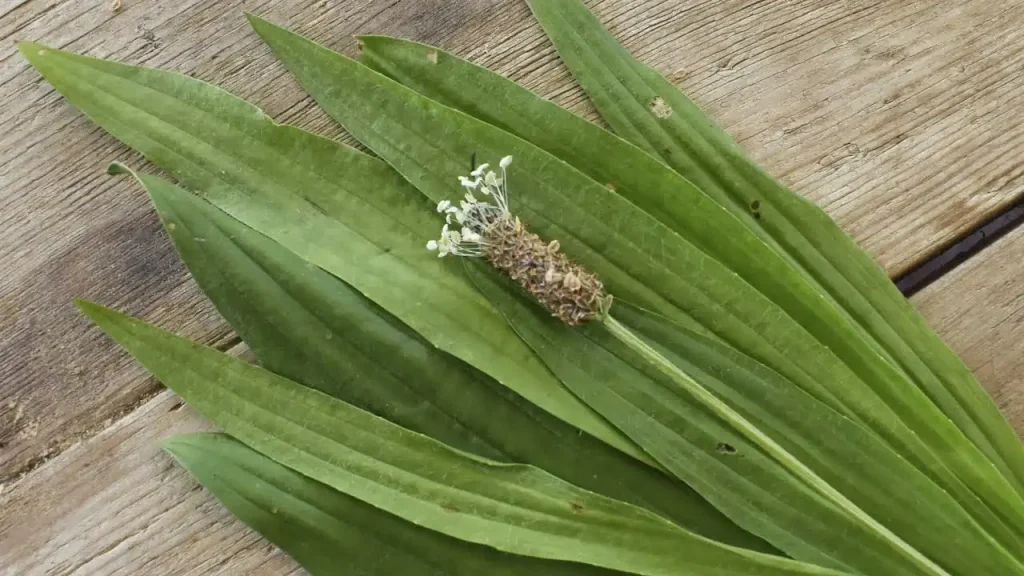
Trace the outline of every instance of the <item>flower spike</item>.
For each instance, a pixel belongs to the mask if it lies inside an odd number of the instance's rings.
[[[526,229],[522,222],[510,212],[507,191],[507,169],[513,161],[513,156],[505,156],[499,161],[500,177],[485,164],[480,165],[467,176],[459,176],[458,181],[465,190],[464,198],[457,207],[446,199],[438,204],[437,211],[446,215],[440,239],[427,242],[427,249],[438,253],[438,257],[449,255],[485,258],[498,270],[516,281],[554,315],[570,325],[578,325],[607,312],[612,300],[597,277],[561,253],[558,241],[546,242]],[[461,227],[460,231],[448,230],[453,218]],[[478,200],[474,193],[478,191],[485,201]]]

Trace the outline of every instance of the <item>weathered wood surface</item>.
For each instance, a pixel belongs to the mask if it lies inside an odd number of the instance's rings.
[[[590,118],[593,112],[563,70],[521,0],[250,0],[126,0],[117,14],[106,1],[10,0],[0,5],[0,198],[0,380],[0,483],[0,565],[7,574],[252,573],[265,560],[264,573],[287,573],[291,566],[218,509],[158,452],[154,439],[201,425],[187,409],[170,411],[173,401],[150,378],[76,314],[69,300],[82,295],[136,314],[184,335],[227,348],[236,342],[179,265],[142,193],[129,182],[101,175],[106,162],[117,159],[141,166],[141,160],[84,120],[30,70],[12,48],[13,39],[34,40],[102,57],[178,70],[212,81],[258,104],[275,118],[330,135],[341,134],[276,65],[240,16],[243,6],[352,54],[354,33],[387,33],[434,43],[490,66]],[[1024,128],[1014,123],[1024,110],[1020,23],[1024,2],[886,0],[871,2],[784,1],[608,0],[588,2],[632,51],[685,87],[772,172],[824,206],[893,273],[898,273],[1020,195]],[[1014,286],[1016,267],[1024,240],[1016,236],[972,262],[977,279],[959,271],[920,296],[919,303],[1016,419],[1019,364],[1019,282]]]
[[[1018,228],[928,287],[913,299],[915,305],[947,342],[973,370],[1019,434],[1024,436],[1024,228]]]
[[[0,521],[0,574],[190,575],[218,574],[276,576],[298,571],[293,561],[228,514],[156,445],[158,440],[175,434],[206,429],[208,425],[168,391],[157,395],[114,425],[56,457],[0,496],[3,506]]]

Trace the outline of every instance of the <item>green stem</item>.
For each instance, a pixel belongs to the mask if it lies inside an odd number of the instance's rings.
[[[764,451],[809,486],[834,503],[853,518],[892,543],[896,549],[922,570],[935,576],[950,576],[947,572],[877,521],[825,481],[809,468],[740,414],[731,408],[630,330],[610,315],[604,315],[603,322],[610,333],[652,365],[656,369],[688,392],[700,403]]]

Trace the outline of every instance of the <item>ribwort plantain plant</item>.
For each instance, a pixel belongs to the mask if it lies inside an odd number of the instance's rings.
[[[625,52],[578,0],[532,0],[529,4],[563,59],[615,133],[599,128],[491,72],[434,47],[386,37],[363,37],[359,63],[250,14],[250,24],[320,106],[377,156],[272,121],[259,110],[213,86],[170,72],[134,67],[23,43],[20,51],[76,108],[180,182],[138,174],[180,255],[201,287],[261,361],[253,366],[90,302],[79,302],[84,313],[223,432],[169,439],[164,447],[229,509],[316,574],[532,574],[972,576],[1024,574],[1024,453],[1016,436],[968,370],[925,324],[874,263],[821,211],[768,176],[672,84]],[[464,175],[469,156],[498,162],[477,166]]]

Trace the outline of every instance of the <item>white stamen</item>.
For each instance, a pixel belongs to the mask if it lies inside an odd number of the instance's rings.
[[[458,181],[465,190],[465,196],[456,207],[450,200],[444,200],[438,203],[437,212],[445,214],[445,222],[439,239],[427,243],[428,250],[437,250],[439,258],[451,254],[470,257],[479,257],[484,255],[484,238],[482,233],[489,225],[509,215],[506,181],[506,169],[513,157],[507,156],[500,161],[501,177],[493,171],[488,171],[489,165],[483,164],[475,168],[469,176],[459,176]],[[456,223],[461,226],[461,231],[450,230],[448,226]],[[485,201],[477,200],[474,191],[479,191]],[[489,202],[487,197],[493,198],[493,202]]]

